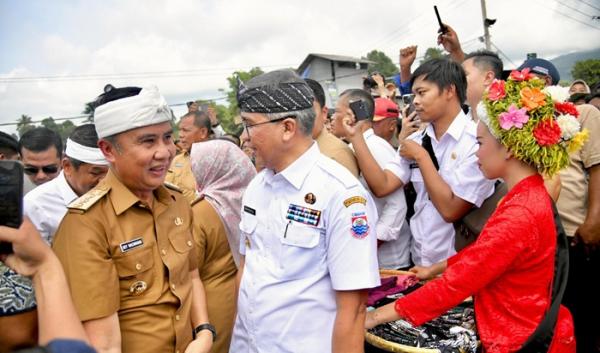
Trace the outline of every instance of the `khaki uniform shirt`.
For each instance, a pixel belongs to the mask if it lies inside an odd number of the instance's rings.
[[[69,209],[56,234],[53,247],[64,268],[77,312],[82,321],[104,318],[118,312],[123,352],[183,352],[192,339],[191,305],[192,301],[192,289],[190,272],[197,267],[191,231],[192,214],[189,205],[179,192],[169,190],[162,186],[154,191],[155,197],[152,208],[144,205],[110,170],[104,180],[96,187],[69,205]]]
[[[220,216],[207,200],[202,199],[195,202],[192,207],[194,218],[194,239],[196,243],[195,247],[197,256],[199,273],[206,293],[208,314],[210,322],[216,327],[217,337],[211,348],[211,353],[228,353],[235,316],[236,303],[235,282],[237,271],[228,240],[225,228]]]
[[[330,133],[324,128],[316,139],[316,141],[321,153],[339,163],[351,172],[354,176],[358,178],[360,172],[356,158],[353,152],[347,144]]]
[[[574,236],[577,229],[585,220],[588,208],[588,180],[589,176],[586,170],[596,165],[600,164],[600,111],[593,106],[588,104],[576,106],[580,114],[578,120],[581,125],[582,129],[587,129],[589,133],[589,138],[580,151],[570,155],[570,162],[568,167],[559,173],[561,180],[562,187],[559,198],[557,202],[557,206],[565,231],[568,236]]]
[[[166,176],[165,181],[175,185],[181,189],[186,199],[190,202],[194,201],[196,198],[196,182],[191,167],[190,152],[182,152],[174,157],[174,158]]]

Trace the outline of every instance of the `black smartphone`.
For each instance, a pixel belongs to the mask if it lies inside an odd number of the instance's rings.
[[[444,24],[443,24],[436,5],[434,5],[434,9],[439,26],[439,28],[438,33],[443,34],[447,33],[448,31],[448,30]]]
[[[357,121],[365,120],[369,118],[369,114],[365,105],[364,101],[360,100],[355,100],[357,101],[350,102],[349,105],[351,110],[352,110]]]
[[[0,225],[17,228],[22,224],[23,202],[23,165],[18,161],[6,161],[2,160],[0,163]],[[12,244],[7,242],[0,242],[0,254],[8,254],[12,253]]]
[[[414,99],[414,94],[404,94],[406,95],[402,95],[402,97],[403,105],[409,107],[407,112],[407,116],[411,114],[411,113],[415,111],[415,107],[413,103]]]

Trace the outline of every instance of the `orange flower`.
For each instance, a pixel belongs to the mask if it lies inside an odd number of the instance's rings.
[[[544,105],[545,104],[546,96],[540,89],[536,88],[524,87],[520,93],[522,106],[528,110],[526,111],[530,111]]]

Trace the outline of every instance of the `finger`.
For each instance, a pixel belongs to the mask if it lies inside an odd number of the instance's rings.
[[[12,243],[19,238],[18,237],[19,230],[18,230],[14,228],[4,226],[0,226],[0,240]]]
[[[418,269],[417,267],[413,267],[411,268],[407,271],[414,273],[418,273]]]

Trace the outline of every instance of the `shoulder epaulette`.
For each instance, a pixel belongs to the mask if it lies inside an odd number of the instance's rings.
[[[204,195],[202,195],[197,197],[191,202],[190,206],[193,206],[204,199]]]
[[[165,181],[164,184],[164,186],[171,190],[181,193],[183,193],[183,190],[176,185]]]
[[[74,210],[84,212],[86,211],[110,191],[110,186],[103,184],[104,185],[99,185],[77,199],[70,203],[67,207],[70,210]]]

